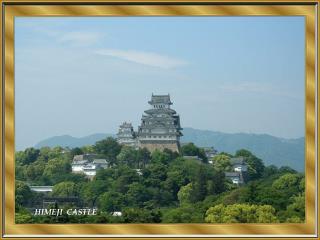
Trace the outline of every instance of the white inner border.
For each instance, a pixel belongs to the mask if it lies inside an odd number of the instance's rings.
[[[141,234],[133,235],[135,234],[128,235],[110,234],[88,235],[73,235],[57,234],[35,235],[17,235],[19,234],[8,235],[4,234],[3,237],[17,237],[21,238],[25,237],[36,238],[42,238],[46,237],[53,238],[51,237],[70,238],[78,237],[81,238],[88,238],[86,237],[99,238],[109,237],[118,238],[125,238],[129,237],[134,238],[177,238],[181,237],[190,238],[196,237],[205,238],[210,238],[214,237],[216,238],[245,237],[267,237],[272,238],[279,237],[283,238],[290,237],[296,237],[301,238],[305,237],[307,238],[318,237],[318,173],[318,140],[317,142],[318,136],[318,83],[318,37],[318,5],[315,5],[315,62],[315,125],[315,184],[316,188],[315,197],[315,234],[308,234],[310,235],[302,234],[289,235],[263,234],[254,234],[250,235],[246,234],[236,235],[229,235],[207,234],[195,234],[181,235],[175,234],[171,235],[163,234],[151,234],[145,235]]]

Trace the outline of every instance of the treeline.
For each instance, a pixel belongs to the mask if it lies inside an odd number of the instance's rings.
[[[125,146],[120,146],[115,139],[107,138],[92,146],[70,149],[60,147],[35,149],[31,148],[16,153],[16,223],[65,223],[69,222],[84,223],[194,223],[265,222],[304,222],[304,176],[287,167],[278,168],[274,166],[265,167],[262,161],[247,150],[239,150],[234,156],[243,156],[248,166],[248,171],[246,175],[247,184],[242,186],[235,185],[224,177],[224,172],[230,170],[231,166],[230,160],[233,156],[227,153],[221,153],[212,159],[207,159],[203,150],[191,143],[183,146],[180,154],[167,150],[150,152],[145,149],[135,149]],[[28,185],[54,185],[52,196],[63,197],[79,197],[85,207],[98,207],[98,216],[33,216],[28,209],[34,202],[41,201],[42,195],[31,191]],[[84,175],[71,173],[71,164],[74,154],[94,153],[108,160],[111,168],[98,170],[94,179],[90,182]],[[191,156],[198,156],[202,161],[182,158],[184,155]],[[113,212],[121,212],[123,216],[112,216]],[[213,164],[208,164],[208,160],[212,160]],[[71,207],[66,205],[60,207]]]

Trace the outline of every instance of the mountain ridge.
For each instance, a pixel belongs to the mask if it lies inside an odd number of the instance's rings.
[[[299,171],[304,171],[305,138],[303,137],[291,139],[277,137],[267,134],[243,133],[226,133],[208,130],[202,130],[191,128],[184,128],[183,132],[184,136],[181,137],[181,142],[192,142],[201,147],[215,147],[220,152],[228,152],[233,154],[238,150],[243,148],[247,149],[264,161],[266,165],[289,166]],[[46,146],[52,147],[56,146],[69,147],[73,148],[76,147],[80,147],[86,145],[91,145],[100,140],[110,136],[115,138],[115,134],[97,133],[82,137],[75,137],[67,135],[56,136],[42,140],[33,147],[40,148]]]

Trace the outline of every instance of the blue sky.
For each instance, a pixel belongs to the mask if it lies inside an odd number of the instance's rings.
[[[22,149],[48,137],[67,134],[78,137],[96,133],[115,133],[121,121],[131,121],[137,128],[151,94],[170,94],[174,103],[173,108],[180,114],[182,127],[190,127],[232,133],[240,132],[253,133],[264,133],[286,138],[295,138],[304,136],[304,43],[304,17],[111,17],[55,18],[15,18],[15,73],[16,149]]]

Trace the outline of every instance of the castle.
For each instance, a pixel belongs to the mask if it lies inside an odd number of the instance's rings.
[[[138,132],[135,132],[131,123],[123,122],[125,123],[121,124],[117,135],[117,139],[120,144],[131,146],[137,148],[146,148],[151,152],[156,149],[163,150],[167,148],[173,151],[179,152],[180,144],[180,137],[182,136],[180,122],[180,118],[176,111],[171,108],[172,103],[170,99],[170,95],[152,95],[150,102],[149,100],[150,109],[144,111],[145,115],[142,115],[141,124],[138,128]]]

